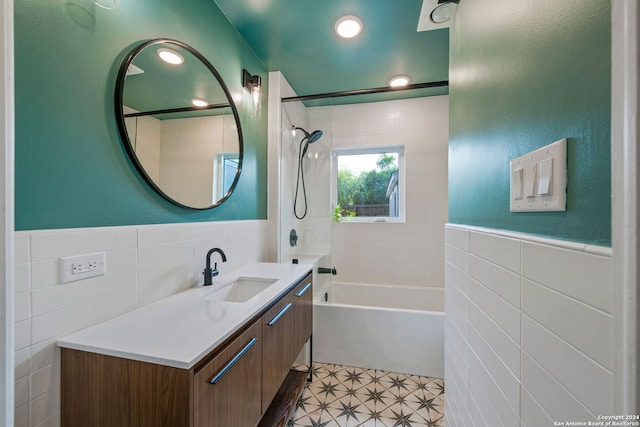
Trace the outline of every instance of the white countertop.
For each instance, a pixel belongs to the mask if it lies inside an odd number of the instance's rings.
[[[57,342],[57,346],[180,368],[189,369],[257,314],[268,306],[293,284],[304,277],[313,266],[308,264],[254,263],[231,273],[214,277],[212,286],[198,286],[64,337]],[[230,302],[207,299],[212,293],[240,277],[278,279],[265,290],[243,303]]]

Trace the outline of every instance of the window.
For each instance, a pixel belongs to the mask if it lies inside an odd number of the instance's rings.
[[[404,221],[404,194],[403,147],[382,147],[380,148],[350,149],[333,150],[333,176],[334,189],[333,193],[334,221]]]
[[[238,153],[219,153],[215,155],[214,163],[213,184],[213,203],[214,203],[224,196],[229,190],[235,178],[239,164],[239,157]]]

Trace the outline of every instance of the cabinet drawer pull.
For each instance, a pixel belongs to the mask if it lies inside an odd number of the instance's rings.
[[[267,325],[272,326],[290,309],[293,303],[289,303],[279,311],[271,320]]]
[[[234,364],[236,364],[241,357],[248,352],[251,347],[257,342],[257,338],[252,338],[244,348],[233,357],[231,361],[224,366],[221,371],[220,371],[210,380],[210,384],[215,384],[220,381],[225,374],[232,368]]]
[[[312,283],[310,282],[309,281],[297,294],[296,292],[296,297],[300,297],[311,287]]]

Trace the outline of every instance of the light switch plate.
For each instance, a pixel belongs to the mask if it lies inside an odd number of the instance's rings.
[[[565,138],[551,144],[512,160],[510,164],[511,187],[510,194],[510,212],[518,212],[566,211],[567,165],[566,151],[567,139]],[[523,171],[519,180],[514,174],[519,168]],[[548,194],[546,191],[548,182]]]

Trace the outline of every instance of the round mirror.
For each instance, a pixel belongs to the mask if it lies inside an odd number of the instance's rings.
[[[238,112],[226,85],[214,67],[196,50],[182,42],[166,39],[157,39],[145,43],[133,50],[121,65],[116,82],[115,107],[119,130],[126,149],[140,173],[157,192],[176,205],[193,209],[209,209],[219,205],[230,196],[240,176],[243,152],[243,142]]]

